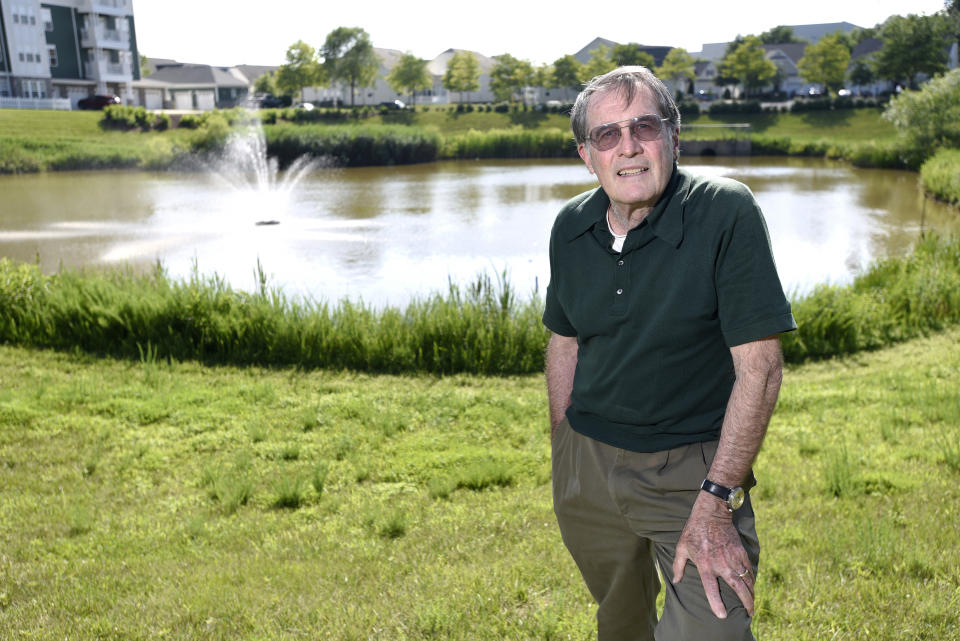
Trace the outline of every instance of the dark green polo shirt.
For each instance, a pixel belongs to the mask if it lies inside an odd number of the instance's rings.
[[[579,352],[568,418],[574,430],[613,446],[636,451],[651,452],[718,438],[735,377],[730,347],[797,328],[775,267],[765,222],[753,195],[745,185],[729,179],[695,176],[675,166],[666,191],[648,217],[628,234],[621,253],[614,252],[605,214],[610,201],[601,187],[575,197],[564,206],[554,224],[550,241],[551,278],[542,322],[556,334],[578,337]]]

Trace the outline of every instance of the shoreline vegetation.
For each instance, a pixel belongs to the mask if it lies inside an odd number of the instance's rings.
[[[574,158],[577,152],[568,128],[568,119],[561,108],[539,110],[507,105],[487,106],[460,105],[447,107],[424,107],[398,112],[372,109],[349,111],[286,109],[251,112],[240,108],[182,116],[173,128],[170,117],[133,107],[109,107],[106,113],[40,112],[25,110],[0,110],[0,174],[94,169],[194,170],[221,152],[231,132],[252,122],[262,125],[269,155],[277,157],[282,168],[304,153],[320,160],[320,166],[390,165],[452,159],[537,158]],[[960,155],[942,150],[929,159],[915,152],[881,116],[879,105],[848,102],[809,101],[793,111],[763,110],[757,104],[685,114],[681,141],[748,137],[754,155],[795,155],[843,160],[859,167],[919,170],[921,187],[930,196],[955,205],[960,204],[960,186],[954,176],[960,174]],[[733,122],[750,124],[747,135],[722,126]]]
[[[182,282],[168,278],[159,264],[151,274],[137,274],[122,270],[67,271],[47,276],[35,265],[0,258],[0,343],[81,352],[124,359],[152,359],[220,364],[358,371],[366,373],[520,375],[541,372],[548,335],[541,323],[543,300],[536,291],[526,299],[519,298],[505,276],[479,275],[473,283],[413,300],[404,309],[389,307],[380,309],[347,300],[337,302],[290,300],[278,289],[269,287],[261,269],[258,292],[236,292],[219,277],[196,275]],[[875,350],[956,325],[960,320],[960,237],[946,239],[931,234],[918,241],[909,256],[879,260],[847,286],[822,285],[791,302],[799,330],[782,336],[784,359],[792,364]]]

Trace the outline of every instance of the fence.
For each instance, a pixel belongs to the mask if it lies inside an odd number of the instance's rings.
[[[69,110],[71,110],[71,100],[64,98],[29,98],[7,97],[0,97],[0,108],[25,109]]]

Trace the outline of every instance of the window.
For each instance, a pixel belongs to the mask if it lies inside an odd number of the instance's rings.
[[[48,56],[50,67],[54,68],[58,66],[58,60],[56,46],[48,46]]]
[[[19,18],[20,18],[19,14],[14,13],[13,16],[13,20],[14,24],[19,24]]]
[[[34,57],[33,53],[27,53],[26,56],[26,62],[32,63],[33,61],[34,63]]]
[[[51,10],[48,8],[41,8],[41,18],[44,24],[45,31],[49,32],[54,30],[53,25]]]
[[[19,52],[18,54],[20,63],[25,61],[25,56],[23,52]]]

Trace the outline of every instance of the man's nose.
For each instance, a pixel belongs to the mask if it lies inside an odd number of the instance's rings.
[[[642,150],[642,144],[634,138],[629,127],[625,127],[621,129],[621,138],[619,148],[621,154],[630,156],[635,154]]]

